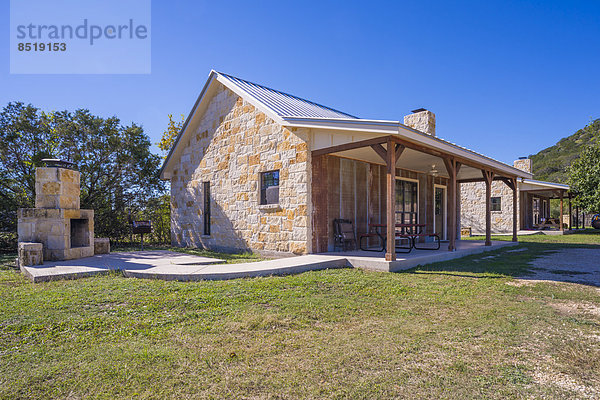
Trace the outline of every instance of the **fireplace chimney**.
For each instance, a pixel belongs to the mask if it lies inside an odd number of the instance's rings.
[[[41,160],[47,167],[36,168],[36,175],[35,188],[36,192],[35,207],[46,209],[80,209],[80,173],[74,169],[75,165],[72,163],[60,160],[48,159]]]
[[[44,159],[45,167],[36,168],[36,191],[35,208],[23,208],[18,210],[18,242],[42,243],[43,260],[65,260],[93,256],[95,252],[94,229],[94,210],[80,210],[80,173],[75,169],[75,165],[65,161]]]
[[[520,157],[519,159],[514,161],[513,166],[516,168],[529,173],[532,173],[532,160],[527,157]]]
[[[434,113],[424,108],[421,108],[410,111],[413,113],[404,117],[404,125],[412,128],[432,136],[436,136],[436,119]]]

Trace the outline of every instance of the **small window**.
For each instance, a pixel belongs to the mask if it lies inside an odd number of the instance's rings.
[[[501,211],[501,197],[491,197],[491,211]]]
[[[261,205],[274,204],[279,204],[279,170],[264,172],[261,175],[261,186],[260,203]]]
[[[204,195],[203,202],[204,207],[203,218],[203,234],[209,237],[210,233],[210,224],[211,226],[210,220],[211,216],[210,203],[210,182],[203,182],[203,197]]]

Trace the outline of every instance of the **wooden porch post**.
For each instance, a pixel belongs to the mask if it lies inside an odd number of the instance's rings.
[[[490,171],[482,170],[482,173],[485,181],[486,189],[486,233],[485,246],[491,246],[491,186],[493,179],[494,174]]]
[[[513,192],[512,200],[513,208],[513,212],[512,241],[517,242],[518,240],[517,235],[518,227],[517,220],[518,212],[517,214],[518,202],[518,195],[517,191],[518,185],[517,177],[508,178],[504,178],[500,177],[499,179],[503,181]],[[481,171],[484,173],[484,180],[485,178],[485,171]]]
[[[572,228],[572,197],[570,192],[568,193],[569,207],[569,220],[568,229],[571,230]]]
[[[560,190],[560,218],[559,222],[560,230],[564,232],[563,217],[563,190]]]
[[[386,261],[396,261],[395,238],[395,166],[396,162],[395,149],[395,143],[388,137],[387,144],[387,157],[386,161],[387,167],[387,187],[386,210],[387,214],[386,218],[387,228],[387,250],[385,256]]]
[[[457,240],[461,240],[461,235],[460,231],[461,225],[461,217],[460,213],[461,207],[461,184],[457,179],[456,183],[455,196],[456,200],[455,201],[455,225],[454,229],[455,233],[455,244]],[[457,163],[456,170],[457,176],[460,169],[461,163]]]
[[[458,218],[457,213],[457,175],[461,164],[455,161],[457,160],[444,158],[443,160],[445,164],[449,177],[449,181],[447,199],[448,197],[447,233],[449,242],[448,249],[450,251],[456,251],[457,221]]]
[[[518,206],[517,183],[517,179],[515,178],[511,178],[513,194],[513,234],[512,239],[513,243],[518,241],[517,234],[517,210]]]

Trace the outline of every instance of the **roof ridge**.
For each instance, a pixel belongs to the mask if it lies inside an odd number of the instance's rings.
[[[218,74],[222,75],[228,78],[241,81],[247,84],[254,85],[267,90],[287,96],[300,101],[309,103],[315,106],[323,108],[349,117],[355,119],[362,119],[358,117],[336,109],[325,105],[320,104],[310,100],[285,92],[260,84],[243,79],[235,76],[218,71],[214,71]],[[296,115],[286,115],[292,117]],[[265,103],[261,101],[261,103]]]

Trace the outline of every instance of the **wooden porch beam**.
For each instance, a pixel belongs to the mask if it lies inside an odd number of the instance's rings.
[[[407,148],[411,149],[439,157],[443,159],[452,159],[461,164],[467,166],[472,167],[478,169],[485,169],[494,172],[494,174],[502,176],[506,175],[505,173],[490,167],[490,166],[478,163],[471,160],[456,156],[451,154],[428,148],[423,146],[406,140],[396,136],[390,136],[393,141],[406,147]]]
[[[389,137],[381,136],[376,138],[358,141],[354,142],[346,143],[321,149],[313,150],[311,153],[313,157],[321,155],[339,152],[360,148],[369,147],[374,144],[379,144],[386,143]]]
[[[452,159],[456,163],[478,169],[483,169],[491,171],[496,175],[504,177],[506,174],[487,165],[481,164],[469,159],[458,157],[454,155],[433,149],[427,147],[401,138],[396,135],[390,135],[386,136],[380,136],[375,138],[352,142],[315,150],[311,151],[312,157],[328,154],[346,151],[360,148],[371,147],[380,157],[384,157],[380,150],[383,149],[382,144],[390,141],[402,147],[396,146],[394,150],[398,157],[407,148],[445,159]],[[376,149],[372,146],[377,144],[381,146]],[[461,183],[468,182],[465,180],[461,180]],[[513,176],[507,176],[508,180]]]
[[[460,179],[456,182],[461,183],[472,183],[485,182],[485,178],[466,178],[464,179]],[[509,178],[501,176],[495,176],[492,181],[509,181],[514,178]]]
[[[387,162],[387,151],[381,144],[377,143],[372,145],[371,144],[371,148],[382,158],[384,162]]]
[[[511,190],[515,191],[517,187],[516,184],[516,178],[511,178],[499,177],[498,179],[494,178],[494,180],[498,180],[504,182]]]
[[[398,160],[405,149],[406,147],[402,145],[398,144],[396,144],[395,149],[395,162],[397,163]]]

